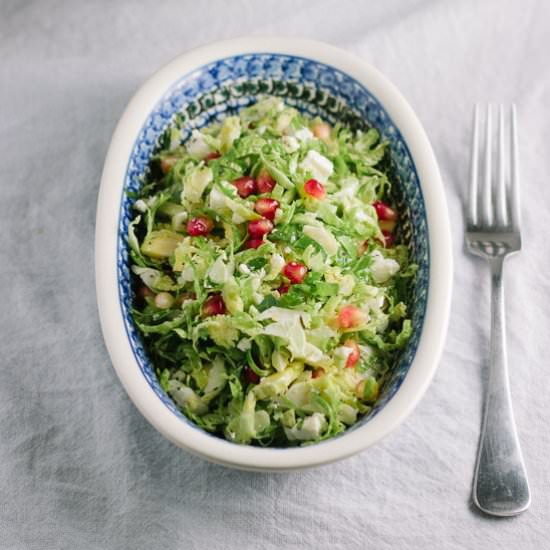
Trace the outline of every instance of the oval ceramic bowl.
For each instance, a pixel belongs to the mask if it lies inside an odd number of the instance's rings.
[[[351,54],[321,43],[285,38],[243,38],[206,46],[178,57],[150,78],[132,98],[115,131],[105,163],[99,194],[96,227],[96,280],[99,311],[103,333],[114,367],[127,392],[142,414],[165,436],[177,445],[214,462],[250,470],[289,470],[316,466],[347,457],[368,447],[393,430],[413,409],[424,393],[437,367],[446,331],[451,294],[452,264],[450,232],[445,197],[433,152],[423,129],[411,108],[393,85],[374,68]],[[402,213],[401,238],[408,244],[412,258],[419,266],[409,307],[414,329],[412,338],[400,357],[378,403],[370,414],[341,435],[317,444],[299,448],[263,448],[235,444],[209,434],[194,425],[178,410],[160,387],[129,312],[132,300],[126,238],[131,204],[125,192],[137,190],[159,137],[177,112],[184,118],[187,136],[194,127],[201,127],[255,101],[262,94],[280,95],[286,102],[311,115],[319,115],[332,123],[339,121],[353,127],[375,126],[391,144],[395,199]]]

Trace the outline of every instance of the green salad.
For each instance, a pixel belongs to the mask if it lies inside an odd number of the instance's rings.
[[[337,435],[370,411],[412,329],[406,306],[415,266],[408,262],[407,248],[394,239],[398,210],[390,205],[387,146],[375,129],[356,132],[302,115],[279,98],[267,97],[220,122],[194,132],[184,144],[178,121],[162,136],[143,186],[133,205],[135,216],[129,227],[128,239],[135,290],[133,316],[163,388],[184,414],[203,429],[237,443],[276,446],[309,444]]]

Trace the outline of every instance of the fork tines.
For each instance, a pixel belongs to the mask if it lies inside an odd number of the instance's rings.
[[[470,192],[467,220],[469,230],[488,230],[509,231],[518,230],[520,221],[519,194],[517,125],[515,104],[506,109],[502,104],[496,105],[489,104],[483,107],[478,104],[475,108],[474,117],[474,130],[472,144]],[[493,123],[493,118],[497,118],[497,124]]]

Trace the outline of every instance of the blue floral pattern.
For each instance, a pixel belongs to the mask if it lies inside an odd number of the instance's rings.
[[[390,379],[384,388],[380,399],[372,411],[351,429],[355,429],[369,420],[394,396],[406,376],[415,354],[421,333],[427,300],[429,263],[428,232],[424,202],[418,177],[412,157],[401,134],[377,99],[361,84],[336,68],[306,58],[277,54],[266,53],[235,56],[210,63],[181,78],[163,95],[147,118],[137,138],[128,164],[120,210],[117,265],[120,302],[129,340],[142,373],[159,398],[170,410],[184,421],[194,426],[177,408],[161,388],[131,315],[132,294],[127,241],[128,226],[132,217],[131,200],[126,193],[140,189],[151,156],[158,144],[159,138],[177,115],[183,123],[183,139],[187,138],[193,128],[200,128],[226,116],[256,101],[258,96],[267,94],[281,96],[287,103],[312,116],[319,116],[332,123],[340,122],[353,128],[374,127],[391,143],[391,157],[394,174],[394,194],[402,215],[401,238],[408,245],[412,261],[419,264],[409,309],[412,316],[413,336],[401,354]]]

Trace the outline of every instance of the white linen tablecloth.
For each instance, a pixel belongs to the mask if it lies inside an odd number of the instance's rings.
[[[550,288],[550,188],[549,179],[550,4],[536,1],[398,1],[382,2],[265,0],[260,1],[0,1],[0,287],[2,291],[0,314],[0,550],[208,549],[504,549],[539,550],[550,547],[550,453],[548,359]],[[127,101],[145,78],[174,56],[203,43],[249,33],[310,37],[344,47],[378,66],[404,93],[423,122],[435,149],[446,188],[453,231],[455,287],[449,332],[440,368],[424,399],[407,421],[381,443],[361,455],[315,471],[278,475],[243,473],[212,465],[171,445],[140,416],[118,382],[103,343],[96,313],[93,267],[94,216],[101,170],[111,134]],[[470,505],[470,491],[479,430],[489,318],[488,272],[484,264],[464,254],[462,206],[467,181],[472,104],[489,100],[518,103],[520,122],[525,250],[509,262],[506,278],[510,370],[516,417],[533,493],[532,509],[520,517],[500,521],[481,516]]]

